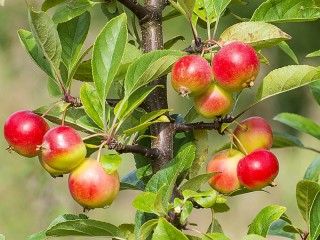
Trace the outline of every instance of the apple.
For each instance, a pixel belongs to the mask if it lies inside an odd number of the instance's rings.
[[[41,157],[41,155],[39,155],[39,161],[41,165],[44,169],[47,172],[54,178],[58,177],[62,177],[65,174],[69,173],[69,171],[65,171],[57,170],[51,167],[47,164],[46,163]]]
[[[41,156],[44,162],[52,168],[61,171],[69,171],[74,168],[78,165],[83,161],[85,157],[87,152],[86,147],[79,134],[72,128],[68,126],[58,126],[51,129],[45,134],[43,138],[43,142],[41,146]]]
[[[256,52],[253,47],[248,44],[241,42],[236,41],[228,44],[222,47],[215,55],[212,60],[212,68],[213,74],[215,79],[221,86],[229,91],[236,92],[240,91],[247,87],[252,87],[257,76],[259,72],[260,67],[260,63],[259,58]]]
[[[278,174],[279,170],[279,164],[277,159],[275,155],[271,151],[264,149],[257,149],[246,156],[239,161],[237,168],[237,172],[238,178],[241,184],[245,187],[250,190],[258,190],[262,188],[271,184]]]
[[[241,186],[237,176],[237,167],[238,163],[245,155],[239,151],[234,149],[227,149],[219,152],[214,155],[208,163],[206,169],[207,173],[217,172],[217,174],[210,178],[208,182],[211,187],[219,192],[228,194],[240,188]]]
[[[73,198],[77,202],[86,209],[102,208],[110,206],[117,195],[119,191],[120,187],[120,182],[118,174],[116,171],[111,174],[108,174],[98,161],[90,158],[86,158],[83,162],[70,172],[68,183],[69,190]]]
[[[176,92],[180,93],[183,96],[189,96],[194,97],[199,95],[203,93],[209,86],[212,80],[212,71],[210,66],[206,59],[200,56],[196,55],[188,55],[179,59],[173,66],[171,76],[171,80],[172,86]]]
[[[31,158],[37,156],[40,152],[38,146],[40,146],[42,142],[43,138],[45,134],[50,128],[46,121],[40,116],[30,111],[26,110],[22,110],[16,112],[9,116],[4,125],[4,136],[6,140],[9,144],[11,149],[23,156]]]
[[[202,116],[206,118],[213,118],[217,116],[226,115],[231,111],[234,102],[232,94],[216,84],[211,84],[209,88],[201,95],[194,98],[194,106],[196,111]]]
[[[238,149],[244,153],[249,153],[257,149],[271,149],[273,142],[273,135],[272,130],[270,126],[267,121],[260,117],[254,116],[241,121],[234,131],[234,134],[237,139],[234,142]]]

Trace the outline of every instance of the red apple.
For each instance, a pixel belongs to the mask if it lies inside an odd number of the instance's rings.
[[[206,173],[216,172],[220,172],[213,176],[208,182],[211,187],[216,190],[222,193],[230,193],[240,188],[241,186],[237,176],[237,167],[238,163],[245,155],[239,151],[234,149],[226,149],[228,150],[223,150],[215,154],[212,158],[208,163],[206,169]]]
[[[212,66],[213,74],[215,79],[221,86],[229,91],[240,91],[247,87],[253,86],[253,84],[259,72],[260,64],[259,58],[255,50],[249,45],[245,43],[241,42],[232,42],[222,47],[216,54],[213,58],[212,62]]]
[[[113,172],[112,174],[108,174],[98,161],[89,158],[84,161],[78,166],[70,172],[69,178],[68,182],[69,190],[74,200],[84,207],[84,209],[88,209],[101,208],[108,207],[113,201],[116,197],[119,191],[120,187],[120,182],[119,177],[117,172]]]
[[[54,178],[59,177],[65,174],[69,173],[69,171],[65,171],[57,170],[51,167],[47,164],[46,163],[41,157],[41,155],[39,155],[39,161],[42,167]]]
[[[245,187],[250,190],[257,190],[261,189],[266,186],[271,184],[276,177],[279,171],[279,165],[278,161],[276,157],[273,153],[268,150],[262,149],[257,149],[246,156],[239,161],[237,168],[237,172],[238,178],[241,184]]]
[[[32,157],[37,156],[40,152],[38,147],[42,144],[43,137],[48,130],[49,130],[49,126],[43,118],[30,111],[26,110],[22,110],[12,114],[6,121],[4,127],[4,136],[7,141],[10,145],[10,148],[19,154],[26,157]]]
[[[173,65],[171,77],[171,82],[174,89],[183,96],[189,96],[193,97],[202,94],[209,86],[212,80],[212,71],[210,66],[206,59],[200,56],[196,55],[189,55],[181,58]]]
[[[49,130],[45,135],[41,147],[42,151],[41,156],[45,163],[49,165],[52,168],[61,171],[69,171],[74,168],[78,165],[83,161],[85,157],[87,152],[86,147],[79,134],[72,128],[68,126],[58,126]]]
[[[271,149],[273,142],[273,135],[272,130],[270,126],[263,118],[259,117],[251,117],[242,121],[241,121],[234,131],[234,134],[239,141],[235,140],[234,142],[239,150],[245,153],[249,153],[257,149]]]
[[[227,115],[231,111],[233,104],[233,98],[232,94],[225,90],[223,88],[216,84],[211,84],[209,88],[201,95],[194,98],[194,102],[195,110],[202,116],[206,118],[213,118],[217,116],[223,115]]]

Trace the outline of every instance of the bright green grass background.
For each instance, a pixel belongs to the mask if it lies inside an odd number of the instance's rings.
[[[0,96],[1,100],[0,123],[0,232],[10,240],[24,239],[29,235],[45,228],[50,223],[52,219],[64,213],[80,214],[83,209],[73,201],[69,194],[67,186],[67,177],[56,179],[52,179],[40,166],[37,159],[27,159],[15,154],[9,154],[6,150],[7,144],[3,138],[3,123],[10,114],[21,109],[33,109],[54,101],[48,94],[46,90],[46,76],[33,63],[20,44],[16,33],[18,29],[23,28],[28,29],[27,18],[27,7],[23,0],[7,0],[5,7],[0,8]],[[230,211],[226,213],[217,215],[226,235],[235,240],[245,235],[248,225],[261,208],[271,204],[285,205],[288,209],[287,214],[292,218],[294,223],[305,228],[295,202],[295,183],[302,178],[305,170],[309,164],[318,155],[309,151],[289,148],[282,150],[274,150],[280,161],[280,171],[277,181],[278,186],[273,189],[267,189],[270,193],[253,193],[229,199]],[[307,87],[305,87],[273,98],[262,103],[245,115],[258,115],[267,119],[275,130],[290,131],[302,138],[305,144],[320,149],[319,142],[310,137],[299,134],[273,121],[272,117],[281,112],[297,112],[319,123],[319,107],[312,99]],[[307,53],[320,49],[319,41],[320,35],[319,25],[320,21],[295,24],[279,24],[278,26],[294,37],[289,43],[297,54],[300,62],[318,66],[320,58],[308,59],[304,57]],[[116,224],[134,222],[134,210],[131,203],[137,193],[133,191],[126,191],[120,193],[116,201],[108,210],[95,210],[88,213],[89,218],[107,221]],[[277,48],[262,51],[270,61],[272,66],[262,66],[257,83],[272,69],[294,63]],[[174,48],[181,49],[188,45],[192,37],[186,21],[181,17],[164,24],[164,28],[169,29],[164,36],[166,40],[177,35],[189,33],[188,39]],[[197,229],[205,232],[210,222],[210,211],[204,210],[195,210],[190,218],[190,222],[198,223]],[[170,89],[170,105],[175,111],[184,114],[192,104],[192,100],[183,99]],[[94,16],[92,34],[87,41],[88,45],[93,42],[95,34],[99,32],[106,20],[100,13],[99,7],[96,7]],[[127,154],[119,171],[121,177],[134,168],[133,157]],[[210,133],[210,153],[223,141],[227,141],[227,137],[221,137],[215,133]],[[243,12],[245,8],[235,8],[236,12],[243,17],[250,17],[253,10],[262,1],[253,1],[252,6]],[[253,95],[255,88],[251,91],[247,90],[245,96],[239,103],[239,110],[243,110]],[[228,16],[222,20],[218,30],[218,35],[226,26],[235,22],[234,18]],[[206,37],[206,31],[199,29],[200,36]],[[35,6],[40,1],[34,1]],[[78,94],[76,89],[73,94]]]

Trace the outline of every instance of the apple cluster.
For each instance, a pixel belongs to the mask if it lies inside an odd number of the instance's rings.
[[[12,114],[6,121],[4,127],[4,136],[9,144],[9,149],[25,157],[31,158],[37,156],[42,166],[51,176],[56,177],[65,174],[69,174],[68,184],[69,190],[74,200],[86,209],[102,208],[110,205],[117,195],[120,187],[120,181],[117,171],[109,175],[99,162],[90,158],[86,158],[87,152],[85,144],[76,130],[68,126],[56,126],[50,129],[48,123],[40,116],[28,110],[22,110]]]
[[[270,126],[263,118],[257,117],[251,117],[239,123],[237,127],[234,129],[233,134],[235,140],[234,143],[237,149],[227,149],[216,153],[208,163],[206,169],[207,173],[217,172],[209,181],[209,185],[214,189],[222,193],[228,194],[237,190],[243,187],[250,190],[259,190],[269,185],[273,186],[274,184],[273,180],[276,178],[279,170],[279,164],[275,155],[269,150],[272,146],[273,140],[272,130]]]
[[[181,58],[175,63],[172,69],[171,82],[174,90],[183,96],[187,96],[194,97],[194,106],[197,112],[203,117],[211,119],[217,116],[227,115],[231,110],[234,103],[233,93],[242,91],[245,88],[252,87],[259,72],[260,64],[259,58],[255,50],[249,45],[245,43],[236,41],[223,46],[214,56],[211,62],[211,66],[205,58],[197,55],[188,55]]]

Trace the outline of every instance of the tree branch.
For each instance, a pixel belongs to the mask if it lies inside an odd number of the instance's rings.
[[[140,22],[146,22],[150,20],[148,19],[152,19],[156,16],[153,11],[151,11],[147,8],[138,3],[136,0],[118,0],[119,2],[129,9],[136,15]]]

